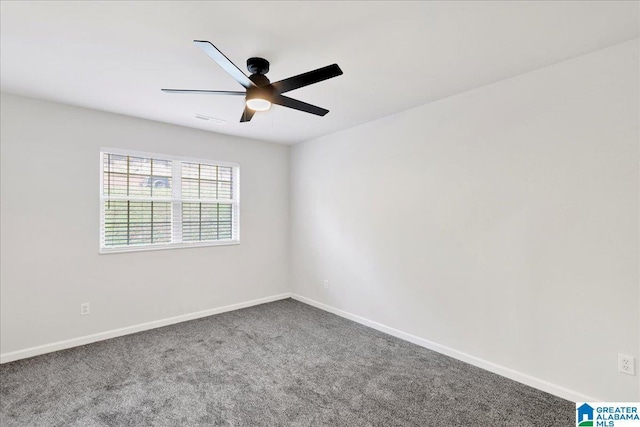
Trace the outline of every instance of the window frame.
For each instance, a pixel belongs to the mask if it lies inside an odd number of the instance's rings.
[[[180,156],[106,147],[101,147],[99,154],[99,205],[99,254],[105,254],[173,249],[216,246],[236,245],[240,243],[240,193],[239,189],[240,173],[240,167],[238,163]],[[104,240],[105,202],[110,198],[104,195],[104,154],[110,154],[172,161],[172,196],[168,198],[158,198],[153,201],[163,201],[171,203],[171,242],[155,243],[135,245],[107,247],[103,245]],[[200,203],[200,199],[186,199],[182,197],[182,162],[205,164],[232,168],[232,238],[225,240],[198,241],[182,242],[182,203]],[[136,197],[125,197],[123,199],[136,200]],[[228,199],[219,203],[229,203]]]

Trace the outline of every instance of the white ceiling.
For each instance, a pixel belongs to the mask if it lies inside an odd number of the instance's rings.
[[[293,143],[324,135],[638,37],[638,1],[497,2],[265,2],[1,2],[0,87],[1,91],[223,133],[283,143]],[[345,75],[288,93],[291,97],[329,109],[328,116],[319,117],[276,106],[266,113],[257,113],[250,123],[238,123],[243,107],[243,97],[165,94],[159,88],[234,90],[244,89],[192,43],[194,39],[209,40],[245,71],[246,58],[259,55],[272,62],[268,77],[274,81],[337,62]],[[227,120],[223,126],[193,118],[196,113]]]

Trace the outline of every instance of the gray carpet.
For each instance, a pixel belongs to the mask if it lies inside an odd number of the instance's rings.
[[[2,426],[383,426],[511,426],[518,427],[569,426],[574,424],[574,404],[293,300],[283,300],[6,364],[0,366],[0,422]]]

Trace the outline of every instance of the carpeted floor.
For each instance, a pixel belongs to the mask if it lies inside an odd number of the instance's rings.
[[[512,426],[516,427],[571,426],[575,421],[575,404],[292,300],[283,300],[6,364],[0,366],[0,424],[4,426],[386,426]]]

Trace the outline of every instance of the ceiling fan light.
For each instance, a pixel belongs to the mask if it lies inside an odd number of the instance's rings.
[[[255,111],[268,111],[271,106],[271,102],[267,100],[259,98],[254,98],[250,99],[247,99],[246,102],[247,107]]]

